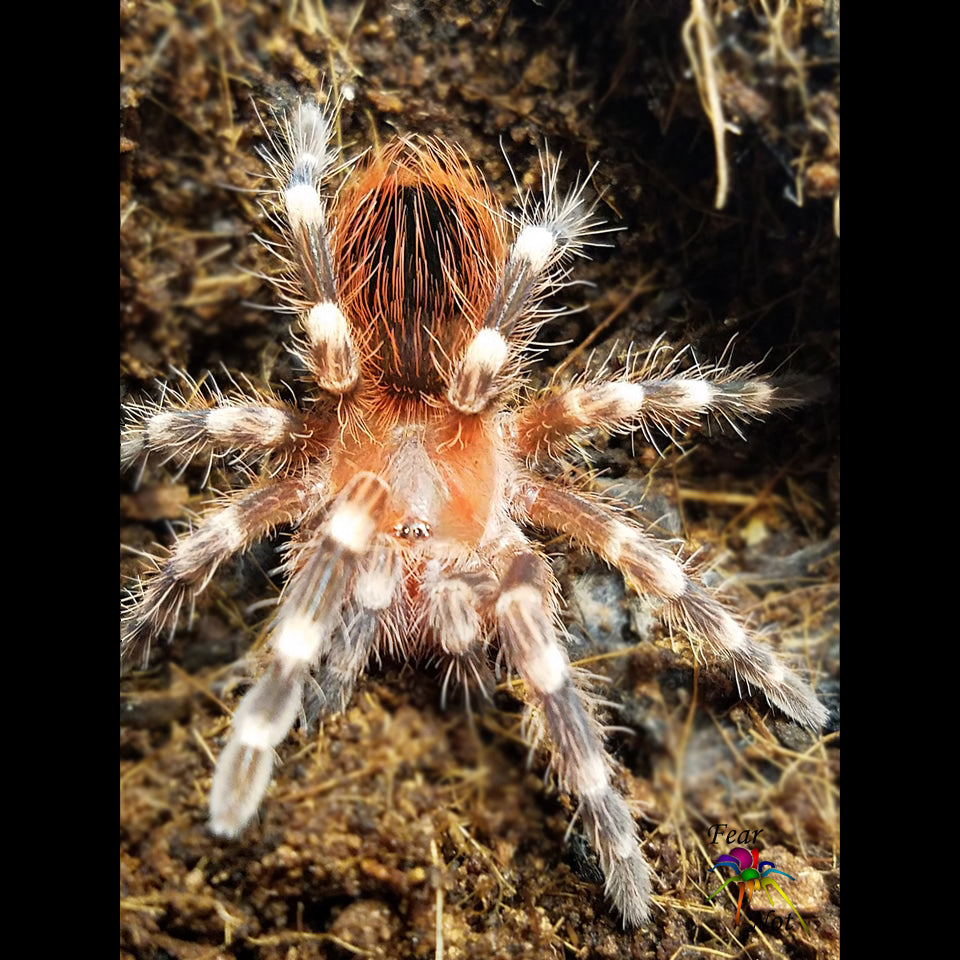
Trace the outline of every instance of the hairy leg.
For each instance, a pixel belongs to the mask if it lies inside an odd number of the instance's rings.
[[[652,594],[664,601],[663,616],[670,626],[682,628],[693,640],[705,643],[721,658],[731,660],[736,676],[760,688],[771,702],[806,727],[817,729],[826,722],[827,712],[810,687],[779,660],[772,650],[756,641],[714,596],[684,573],[682,564],[659,542],[645,533],[639,525],[616,514],[612,507],[544,480],[529,480],[520,484],[514,500],[517,516],[551,531],[558,531],[575,540],[621,571],[633,589]]]
[[[635,822],[624,799],[612,785],[608,761],[597,726],[575,687],[566,653],[559,637],[552,608],[552,580],[547,563],[526,548],[514,556],[504,574],[496,612],[501,641],[509,666],[519,674],[540,711],[547,734],[554,744],[554,763],[563,785],[578,797],[584,826],[599,857],[606,879],[605,892],[621,914],[625,925],[637,926],[649,918],[650,875],[637,838]]]
[[[271,662],[258,682],[246,694],[234,714],[231,739],[219,758],[210,795],[210,829],[218,835],[236,837],[254,816],[271,777],[274,747],[287,735],[301,709],[303,684],[310,670],[323,658],[339,625],[347,596],[375,535],[389,496],[386,485],[372,473],[359,473],[343,489],[316,535],[294,546],[288,565],[292,572],[279,608],[270,643]]]
[[[293,460],[323,453],[324,446],[312,419],[287,406],[224,397],[214,390],[214,405],[205,397],[197,396],[191,401],[177,395],[173,400],[184,408],[164,408],[163,403],[128,404],[126,409],[129,419],[121,440],[121,463],[128,466],[152,456],[164,463],[173,461],[184,465],[203,453],[231,453],[235,461],[242,464],[272,456],[277,462],[277,473]]]
[[[426,564],[415,621],[416,627],[431,647],[441,651],[441,660],[446,662],[440,705],[445,709],[450,682],[454,681],[469,693],[471,688],[479,689],[482,695],[488,696],[492,687],[492,676],[486,655],[493,601],[500,587],[490,571],[452,568],[435,560]]]
[[[673,374],[668,367],[654,377],[648,368],[619,379],[576,383],[559,392],[546,391],[522,407],[511,417],[508,430],[521,454],[527,457],[556,459],[593,429],[605,433],[624,433],[640,430],[652,443],[656,433],[669,434],[686,429],[706,416],[721,420],[737,429],[738,423],[763,417],[775,410],[795,406],[802,401],[794,390],[777,385],[766,377],[754,375],[753,366],[731,369],[722,367],[700,368]]]
[[[484,326],[478,331],[452,369],[447,399],[453,408],[463,414],[474,415],[482,413],[499,394],[517,382],[522,364],[521,352],[547,315],[540,307],[545,296],[566,284],[568,272],[562,263],[582,253],[601,224],[593,217],[593,206],[584,196],[585,184],[578,183],[565,195],[560,194],[557,182],[559,163],[547,157],[541,157],[543,200],[536,203],[525,193],[521,212],[516,218],[516,236],[507,253],[493,301],[484,319]]]
[[[283,142],[279,144],[271,138],[271,150],[262,152],[279,187],[278,192],[283,214],[277,221],[284,235],[285,252],[273,248],[290,268],[290,274],[278,284],[284,296],[300,313],[305,339],[297,341],[297,354],[316,382],[326,392],[339,397],[350,393],[360,380],[360,370],[357,349],[339,300],[327,205],[320,188],[339,161],[338,151],[330,145],[334,112],[326,113],[315,104],[303,101],[285,118]]]
[[[388,626],[383,619],[383,612],[398,603],[398,592],[402,583],[402,563],[398,552],[388,537],[373,543],[368,556],[358,572],[353,588],[351,601],[345,610],[342,630],[330,647],[316,674],[317,688],[321,697],[320,709],[324,712],[342,710],[351,696],[356,679],[366,666],[377,645],[378,637]]]
[[[135,597],[124,620],[121,644],[121,661],[128,661],[140,652],[145,665],[149,655],[150,642],[168,625],[173,630],[179,611],[185,602],[192,602],[205,588],[220,564],[234,554],[247,549],[281,525],[296,525],[318,496],[318,478],[307,476],[272,481],[235,499],[231,504],[209,512],[194,532],[178,541],[170,556],[148,581],[141,594]]]

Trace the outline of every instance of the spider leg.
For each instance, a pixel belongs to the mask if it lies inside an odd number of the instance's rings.
[[[612,784],[608,760],[597,728],[574,684],[568,659],[559,637],[551,604],[552,577],[546,563],[527,548],[514,555],[503,577],[495,614],[503,647],[510,668],[517,671],[540,710],[547,732],[555,747],[554,763],[562,783],[578,796],[585,829],[598,855],[606,878],[605,892],[622,915],[625,925],[637,926],[649,917],[651,889],[649,870],[641,852],[633,817],[625,801]]]
[[[766,377],[752,375],[754,367],[748,366],[737,369],[701,368],[680,374],[649,378],[644,373],[619,379],[577,383],[555,393],[548,389],[522,407],[511,417],[508,427],[521,454],[534,459],[544,456],[555,460],[593,430],[608,433],[626,433],[638,430],[653,444],[655,431],[668,435],[686,429],[705,415],[724,421],[736,429],[739,422],[763,417],[774,410],[794,406],[801,402],[794,391],[776,385]]]
[[[357,349],[339,302],[326,204],[318,189],[338,160],[337,150],[331,147],[332,117],[314,104],[302,101],[285,121],[285,148],[277,155],[266,155],[275,178],[281,185],[280,192],[286,215],[283,219],[285,238],[295,263],[295,277],[290,285],[297,293],[291,298],[301,311],[306,342],[298,342],[297,354],[322,389],[336,396],[350,393],[359,381],[360,371]]]
[[[521,212],[517,218],[517,233],[502,266],[499,282],[482,327],[473,338],[451,371],[447,400],[460,413],[474,415],[483,412],[494,398],[515,381],[521,367],[521,350],[548,314],[538,307],[544,298],[566,283],[568,272],[561,264],[565,260],[583,253],[584,247],[591,245],[590,236],[600,231],[600,222],[593,217],[593,205],[584,198],[585,183],[578,183],[565,196],[559,193],[557,185],[558,162],[541,156],[543,201],[535,204],[525,195]]]
[[[630,586],[640,592],[648,592],[664,601],[663,617],[671,628],[681,627],[693,640],[700,640],[713,647],[719,657],[731,660],[736,676],[758,686],[770,701],[792,718],[813,730],[825,724],[828,713],[808,685],[779,660],[774,652],[751,637],[725,607],[704,588],[687,576],[678,560],[664,546],[644,532],[639,525],[616,515],[613,508],[545,480],[520,482],[514,502],[516,511],[527,521],[571,537],[621,571]]]
[[[354,683],[368,662],[375,648],[378,630],[382,625],[382,613],[396,602],[397,591],[402,582],[400,558],[392,543],[384,538],[384,542],[371,544],[370,555],[358,572],[352,591],[351,605],[344,618],[344,626],[336,641],[332,643],[316,676],[323,699],[322,707],[328,712],[342,710],[352,694]]]
[[[776,888],[784,900],[797,916],[805,931],[810,935],[809,929],[797,909],[792,903],[774,879],[771,878],[767,879],[761,879],[758,883],[767,895],[771,906],[774,907],[774,904],[768,886],[772,885]]]
[[[747,885],[741,881],[737,905],[736,923],[739,923],[742,903]]]
[[[772,879],[769,883],[764,883],[761,878],[760,886],[767,896],[770,903],[771,907],[775,907],[769,888],[774,882]]]
[[[125,619],[121,645],[121,661],[128,661],[138,652],[142,652],[144,666],[148,660],[150,643],[168,623],[173,628],[184,601],[191,601],[203,591],[221,563],[234,554],[245,550],[281,525],[298,523],[315,497],[320,479],[307,476],[270,481],[261,487],[236,498],[231,504],[208,513],[194,532],[178,541],[171,554],[157,574],[150,578],[141,594],[135,598]]]
[[[737,874],[728,879],[712,894],[707,897],[708,900],[711,899],[724,889],[728,884],[735,882],[741,882],[740,879],[739,874]]]
[[[164,409],[158,404],[130,404],[125,408],[130,416],[121,440],[121,462],[126,467],[151,455],[159,456],[164,463],[172,460],[184,464],[205,452],[233,452],[239,463],[272,455],[281,461],[276,473],[292,459],[305,456],[308,452],[321,453],[325,447],[314,439],[314,420],[287,406],[222,397],[217,393],[215,406],[208,406],[206,399],[200,397],[195,401],[203,405],[193,409]]]
[[[483,695],[488,696],[493,685],[489,666],[483,653],[489,638],[486,613],[490,610],[499,587],[495,577],[487,571],[462,570],[441,568],[440,562],[432,561],[426,565],[422,586],[418,623],[423,633],[433,645],[438,646],[447,659],[447,667],[441,693],[441,706],[445,709],[449,682],[453,679],[466,688],[477,685]]]
[[[230,838],[238,835],[255,814],[272,774],[274,748],[288,733],[300,711],[303,685],[309,670],[329,651],[331,638],[339,622],[346,594],[359,569],[387,504],[388,488],[374,473],[359,473],[345,486],[316,535],[293,548],[289,564],[292,571],[270,639],[272,661],[257,683],[247,692],[234,714],[230,741],[218,760],[210,795],[210,831]]]

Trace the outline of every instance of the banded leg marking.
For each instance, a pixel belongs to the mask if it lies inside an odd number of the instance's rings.
[[[521,452],[527,456],[557,458],[588,431],[595,429],[608,434],[639,430],[653,443],[655,431],[667,435],[687,428],[706,415],[721,418],[734,427],[745,420],[761,418],[776,409],[796,405],[800,400],[786,394],[765,377],[749,376],[750,368],[734,371],[704,372],[702,376],[687,375],[650,379],[624,379],[571,385],[561,393],[543,395],[524,406],[513,416],[510,429]]]
[[[441,707],[445,710],[450,682],[455,681],[466,690],[466,708],[470,709],[469,687],[476,686],[484,697],[489,697],[494,682],[486,654],[493,600],[499,588],[496,578],[488,571],[445,569],[436,560],[428,564],[425,572],[417,621],[426,636],[442,649],[446,667],[441,692]]]
[[[234,451],[240,460],[272,454],[288,457],[303,449],[312,434],[304,417],[294,409],[259,403],[228,404],[198,409],[172,409],[149,412],[151,408],[130,407],[137,414],[147,414],[132,422],[126,429],[121,442],[121,462],[129,465],[150,454],[159,455],[164,463],[173,460],[185,463],[204,452]]]
[[[339,305],[337,279],[333,265],[326,205],[318,189],[338,158],[336,151],[330,148],[331,118],[314,104],[301,103],[288,122],[286,132],[287,149],[286,164],[273,163],[278,178],[287,172],[282,193],[287,216],[289,242],[299,264],[300,302],[307,308],[302,319],[308,343],[301,345],[300,357],[322,389],[334,395],[348,394],[358,383],[360,372],[357,351],[346,319]]]

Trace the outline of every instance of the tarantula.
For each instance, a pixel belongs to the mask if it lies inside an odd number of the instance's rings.
[[[522,680],[535,727],[548,735],[559,782],[579,799],[578,811],[606,876],[606,894],[629,926],[649,917],[651,880],[628,805],[614,786],[598,720],[566,653],[552,569],[525,528],[561,533],[620,570],[631,587],[661,600],[664,621],[733,666],[734,672],[797,722],[816,728],[827,714],[810,689],[688,573],[670,550],[605,501],[546,476],[541,467],[580,450],[587,432],[674,431],[709,415],[736,423],[791,403],[776,384],[746,368],[630,369],[613,379],[591,378],[525,396],[523,370],[533,339],[548,315],[544,300],[569,280],[570,260],[586,251],[602,228],[580,182],[566,195],[558,189],[557,163],[544,159],[540,201],[524,192],[519,214],[506,215],[462,150],[438,139],[398,139],[351,172],[332,199],[321,190],[341,166],[331,142],[331,113],[303,102],[283,121],[283,139],[263,152],[276,182],[276,217],[286,244],[274,246],[288,267],[281,291],[300,317],[293,351],[317,389],[313,405],[301,411],[266,393],[202,391],[130,407],[121,450],[126,465],[153,457],[185,463],[200,454],[226,456],[249,473],[251,484],[208,512],[194,532],[180,540],[129,604],[122,632],[122,656],[148,655],[150,641],[207,585],[220,563],[282,527],[291,529],[284,562],[285,585],[270,633],[269,664],[235,711],[230,741],[219,757],[210,796],[210,830],[235,838],[254,817],[270,781],[276,749],[301,713],[308,679],[327,710],[342,709],[370,656],[440,657],[458,677],[483,679],[489,672],[488,647]]]

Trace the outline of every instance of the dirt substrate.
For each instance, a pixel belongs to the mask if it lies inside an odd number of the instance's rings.
[[[657,878],[653,919],[641,930],[625,932],[606,906],[596,860],[577,829],[564,840],[575,802],[544,782],[545,754],[529,755],[520,733],[521,704],[505,684],[471,725],[459,699],[441,711],[439,679],[430,666],[385,664],[361,683],[347,712],[289,737],[260,818],[236,843],[216,840],[205,830],[206,793],[245,674],[235,663],[262,635],[278,587],[276,542],[224,567],[170,645],[159,645],[150,668],[124,678],[121,695],[121,956],[142,958],[434,958],[440,917],[444,958],[831,958],[839,955],[839,561],[839,6],[828,2],[558,3],[240,3],[214,3],[121,3],[121,394],[141,397],[174,366],[196,377],[224,370],[301,388],[284,343],[290,317],[270,310],[275,264],[249,234],[269,232],[254,189],[263,186],[258,117],[331,87],[345,97],[338,133],[349,156],[401,132],[441,135],[461,143],[506,205],[516,196],[504,153],[523,185],[535,185],[543,143],[565,156],[561,180],[593,168],[601,216],[621,230],[576,269],[586,284],[565,289],[562,302],[583,309],[549,324],[541,339],[556,342],[532,373],[539,386],[564,362],[567,375],[654,343],[692,344],[701,362],[718,358],[735,335],[733,361],[802,376],[813,401],[800,411],[734,432],[691,432],[680,448],[664,439],[659,452],[641,436],[596,441],[592,482],[700,553],[701,574],[814,679],[834,718],[818,740],[752,697],[743,700],[722,666],[695,663],[687,641],[664,634],[650,605],[625,592],[622,577],[557,539],[545,545],[565,594],[573,657],[609,679],[611,748]],[[763,857],[793,877],[781,884],[807,925],[777,931],[766,896],[758,892],[736,924],[736,889],[707,901],[721,881],[707,869],[730,844],[711,844],[708,828],[718,823],[755,831]],[[160,469],[123,481],[122,543],[136,551],[171,542],[172,522],[208,499],[201,468],[173,480]],[[121,554],[124,579],[142,570],[142,560],[128,548]],[[214,474],[210,484],[222,491],[236,479]]]

